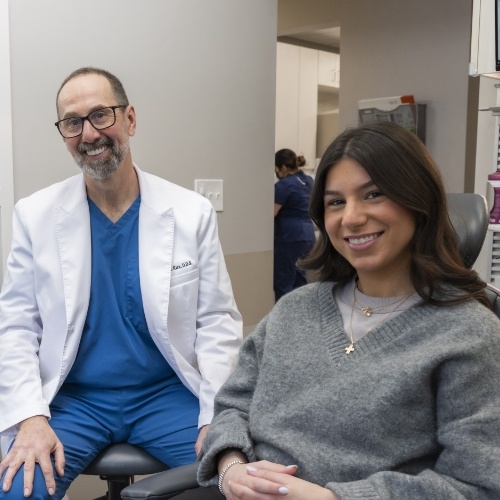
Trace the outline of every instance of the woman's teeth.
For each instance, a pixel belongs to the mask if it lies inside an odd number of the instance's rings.
[[[349,243],[353,244],[354,245],[358,245],[366,243],[375,239],[379,237],[380,233],[378,233],[372,235],[360,238],[349,238]]]

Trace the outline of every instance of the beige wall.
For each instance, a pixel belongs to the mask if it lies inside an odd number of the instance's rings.
[[[322,29],[340,25],[341,20],[340,16],[341,12],[340,8],[341,0],[278,0],[278,36],[287,36],[306,31]]]
[[[465,186],[467,123],[467,111],[469,96],[469,82],[468,71],[472,0],[376,0],[342,0],[341,13],[341,59],[339,115],[340,128],[357,123],[357,112],[358,100],[362,99],[412,94],[418,102],[427,103],[427,145],[440,167],[449,191],[463,191]]]
[[[226,262],[232,281],[235,298],[247,327],[246,334],[270,311],[274,302],[274,295],[271,282],[271,287],[266,286],[262,287],[263,283],[268,283],[270,276],[272,282],[273,266],[273,250],[268,251],[226,255]]]

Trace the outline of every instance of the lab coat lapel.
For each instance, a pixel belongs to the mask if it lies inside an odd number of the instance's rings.
[[[149,330],[153,338],[157,337],[164,346],[168,337],[167,323],[174,236],[174,217],[173,208],[162,198],[161,193],[157,193],[150,181],[137,168],[140,185],[141,195],[141,204],[139,216],[139,266],[141,289],[144,310]]]
[[[87,311],[90,295],[91,269],[91,236],[89,210],[84,181],[83,175],[75,177],[75,182],[68,191],[66,198],[55,210],[55,217],[61,269],[64,287],[66,314],[69,330],[75,330],[81,334]]]

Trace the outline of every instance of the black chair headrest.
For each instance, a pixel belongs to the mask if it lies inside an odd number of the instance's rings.
[[[486,199],[481,195],[474,193],[447,193],[449,215],[452,223],[459,238],[460,246],[460,250],[466,266],[471,269],[480,252],[487,234],[489,219],[489,214]]]

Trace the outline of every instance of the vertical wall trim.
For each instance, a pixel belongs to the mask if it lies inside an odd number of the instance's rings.
[[[5,269],[5,261],[10,247],[12,230],[12,214],[14,202],[13,163],[12,120],[11,91],[10,54],[9,29],[9,1],[0,1],[0,8],[0,225],[1,229],[0,234],[0,276],[2,280]]]

